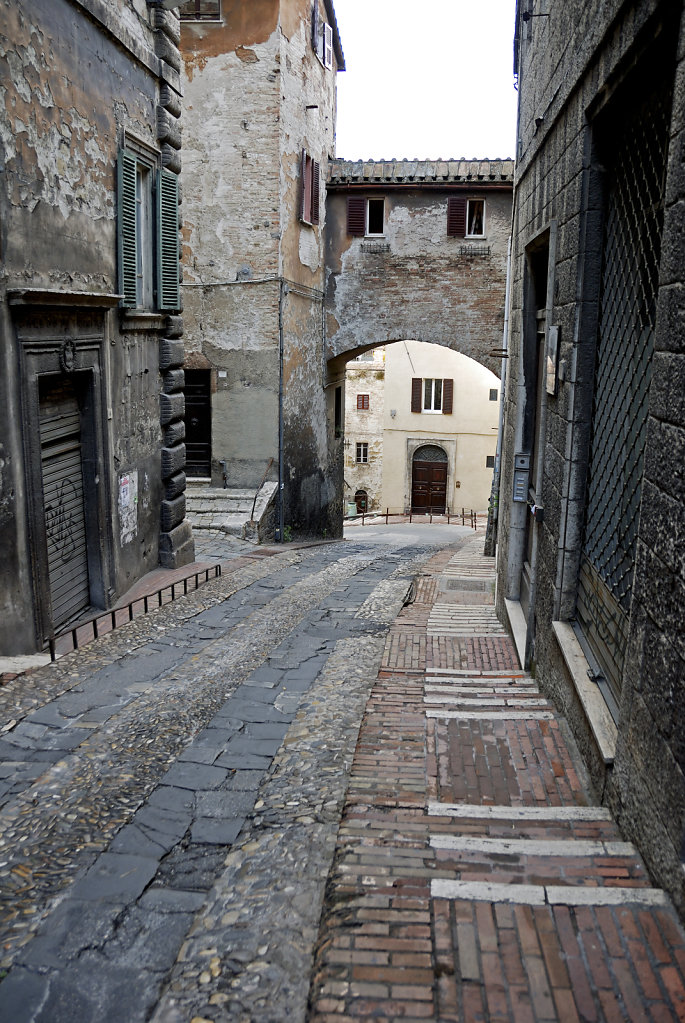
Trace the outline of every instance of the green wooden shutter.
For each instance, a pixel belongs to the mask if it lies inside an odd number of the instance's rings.
[[[137,304],[137,247],[136,188],[136,159],[129,151],[121,150],[118,155],[117,178],[118,256],[119,290],[124,297],[121,304],[125,307],[135,308]]]
[[[157,307],[161,310],[176,310],[180,308],[178,195],[178,175],[161,169],[158,173],[157,188]]]

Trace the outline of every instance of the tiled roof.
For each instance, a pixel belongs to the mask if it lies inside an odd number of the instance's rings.
[[[328,164],[328,183],[332,185],[374,183],[401,184],[414,183],[513,183],[514,169],[514,159],[495,159],[473,160],[460,159],[428,161],[424,160],[388,160],[350,161],[335,159]]]

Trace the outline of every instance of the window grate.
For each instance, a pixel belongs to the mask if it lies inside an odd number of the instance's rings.
[[[598,336],[585,534],[579,591],[578,614],[585,633],[615,691],[619,691],[635,563],[653,349],[668,132],[668,96],[655,96],[626,122],[612,152],[608,173],[600,314]]]

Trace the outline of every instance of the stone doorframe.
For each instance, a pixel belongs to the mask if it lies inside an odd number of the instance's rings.
[[[426,446],[435,446],[444,450],[447,458],[446,502],[451,511],[454,506],[455,497],[454,492],[454,482],[456,478],[456,464],[457,444],[456,437],[448,438],[438,438],[430,436],[426,437],[407,437],[406,448],[404,494],[405,511],[408,513],[411,507],[412,495],[412,474],[414,455],[419,448]]]
[[[9,300],[18,345],[25,475],[25,504],[33,595],[34,625],[37,649],[42,648],[52,632],[45,518],[44,514],[39,417],[39,377],[77,374],[85,384],[89,406],[83,441],[85,457],[94,466],[92,492],[86,504],[87,534],[98,539],[89,545],[88,556],[91,602],[105,608],[112,593],[112,568],[108,554],[113,542],[112,525],[107,510],[111,505],[109,475],[104,469],[107,463],[107,407],[104,348],[107,331],[107,310],[118,303],[120,296],[75,294],[23,289],[9,292]]]

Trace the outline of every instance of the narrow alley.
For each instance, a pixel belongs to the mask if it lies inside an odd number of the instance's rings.
[[[665,894],[653,886],[638,855],[588,789],[570,735],[531,677],[519,670],[513,645],[494,614],[494,563],[482,555],[483,536],[465,527],[351,530],[348,541],[299,547],[249,549],[204,587],[0,689],[1,718],[9,723],[0,739],[1,1020],[11,1023],[266,1023],[345,1020],[673,1020],[685,1018],[685,934]],[[222,557],[220,544],[201,556]]]

